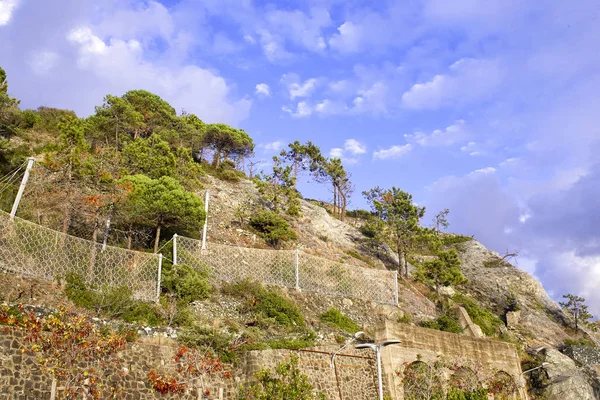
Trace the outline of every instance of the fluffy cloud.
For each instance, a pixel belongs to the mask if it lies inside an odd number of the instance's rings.
[[[405,134],[404,137],[410,142],[426,147],[434,147],[449,146],[462,141],[466,138],[467,134],[465,128],[465,120],[457,120],[454,124],[447,127],[443,130],[436,129],[430,134],[426,134],[422,132],[418,132],[411,134]]]
[[[83,116],[91,114],[107,93],[118,95],[133,89],[145,89],[160,95],[177,109],[194,113],[207,122],[224,122],[236,124],[248,116],[252,102],[246,98],[235,97],[235,88],[216,72],[187,62],[188,57],[175,51],[182,31],[177,31],[173,13],[156,2],[133,6],[128,3],[92,2],[84,1],[53,1],[39,3],[23,2],[21,12],[13,15],[13,22],[2,28],[4,32],[0,37],[0,47],[11,53],[17,48],[30,57],[1,59],[10,78],[12,94],[21,99],[24,107],[36,107],[43,105],[70,108]],[[162,40],[161,48],[168,57],[163,60],[156,56],[162,53],[152,44],[154,40]],[[29,26],[41,26],[40,30],[30,30]],[[60,67],[60,73],[54,73]]]
[[[329,153],[329,157],[336,158],[342,158],[344,154],[344,152],[342,148],[332,148]]]
[[[355,139],[349,139],[345,141],[344,146],[344,150],[350,152],[351,154],[358,155],[366,153],[366,146]]]
[[[331,24],[331,19],[327,9],[319,7],[315,7],[310,9],[310,16],[299,10],[288,11],[282,10],[274,10],[267,13],[265,18],[269,29],[288,39],[302,48],[312,51],[318,52],[323,51],[326,47],[325,40],[322,34],[322,30]]]
[[[0,26],[8,24],[10,22],[12,15],[14,11],[18,5],[18,0],[4,0],[0,2]]]
[[[272,142],[262,143],[257,146],[258,148],[262,148],[266,152],[278,152],[282,147],[282,142],[280,141],[274,141]]]
[[[290,108],[286,106],[282,106],[282,111],[289,113],[292,117],[296,118],[300,118],[307,117],[311,115],[313,111],[312,107],[306,102],[302,101],[297,104],[296,109],[295,111]]]
[[[401,145],[395,145],[387,149],[378,150],[373,153],[373,158],[381,160],[401,158],[410,152],[413,148],[412,144]]]
[[[303,82],[300,79],[298,75],[294,73],[284,74],[280,80],[281,83],[285,86],[291,100],[298,98],[307,98],[312,96],[315,92],[317,88],[319,81],[317,78],[312,78],[308,79]]]
[[[267,84],[263,83],[260,83],[255,86],[255,94],[259,96],[267,97],[271,97],[271,92],[270,88]]]
[[[401,96],[404,107],[411,109],[435,109],[452,105],[469,103],[489,96],[498,86],[502,79],[502,72],[498,61],[465,58],[456,62],[449,67],[448,73],[434,76],[431,81],[415,84]]]

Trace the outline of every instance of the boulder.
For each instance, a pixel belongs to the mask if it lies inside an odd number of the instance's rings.
[[[592,400],[597,399],[594,392],[590,377],[585,371],[577,367],[576,363],[570,358],[556,350],[552,349],[547,349],[546,357],[545,361],[551,364],[545,367],[551,382],[544,391],[544,398],[550,400]]]

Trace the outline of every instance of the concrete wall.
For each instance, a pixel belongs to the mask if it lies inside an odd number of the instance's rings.
[[[395,373],[404,369],[404,363],[412,363],[419,358],[426,363],[434,362],[440,355],[450,358],[462,358],[470,360],[479,364],[491,374],[497,371],[503,371],[509,374],[517,382],[521,371],[519,357],[515,346],[511,344],[487,339],[475,338],[456,334],[395,323],[387,321],[378,332],[376,336],[377,341],[388,339],[401,339],[400,344],[387,347],[382,353],[383,367],[384,373],[388,381],[394,383],[387,388],[391,395],[398,400],[403,399],[402,381]]]

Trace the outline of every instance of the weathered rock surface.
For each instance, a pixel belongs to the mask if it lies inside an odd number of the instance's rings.
[[[551,382],[544,392],[545,398],[549,400],[592,400],[600,398],[600,392],[593,375],[597,373],[590,369],[580,369],[573,360],[556,350],[547,348],[546,361],[551,364],[545,367]]]

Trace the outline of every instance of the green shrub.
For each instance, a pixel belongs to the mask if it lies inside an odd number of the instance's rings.
[[[93,287],[88,287],[81,276],[70,272],[66,276],[66,282],[65,293],[68,299],[70,300],[77,306],[89,309],[95,310],[97,314],[110,318],[121,318],[128,322],[134,322],[145,325],[156,326],[160,324],[162,320],[155,307],[141,301],[133,300],[131,291],[126,287],[103,288],[101,291]]]
[[[412,321],[412,317],[410,314],[406,313],[405,313],[400,316],[398,316],[397,322],[400,323],[406,324],[410,324]]]
[[[352,319],[343,314],[337,309],[332,307],[326,312],[320,316],[321,321],[325,322],[331,326],[339,328],[339,329],[348,333],[352,333],[356,332],[360,330],[360,326],[355,323]]]
[[[231,348],[233,339],[232,335],[209,327],[205,327],[194,324],[181,330],[178,335],[178,342],[190,347],[204,349],[210,349],[216,353],[225,362],[233,362],[235,358],[235,354]]]
[[[315,393],[314,388],[310,383],[307,376],[301,373],[298,367],[298,358],[292,354],[289,362],[283,362],[277,365],[274,373],[269,369],[262,369],[255,374],[256,381],[247,386],[241,388],[238,399],[243,400],[276,400],[280,399],[299,400],[326,400],[325,394],[319,392]]]
[[[264,210],[256,214],[250,218],[249,225],[253,228],[269,243],[274,246],[277,246],[280,242],[292,240],[296,240],[296,233],[291,228],[285,219],[275,212]]]
[[[473,240],[473,237],[464,235],[444,235],[441,240],[443,245],[445,246],[449,246],[462,243],[468,242]]]
[[[475,300],[460,293],[456,293],[452,298],[453,301],[463,306],[474,323],[481,327],[482,331],[488,336],[493,336],[496,332],[498,327],[504,324],[499,318],[489,311],[480,307]]]
[[[458,321],[454,315],[446,314],[440,317],[434,321],[429,321],[422,323],[422,326],[426,328],[439,330],[442,331],[456,333],[462,333],[463,330],[460,325]]]
[[[358,231],[368,238],[373,239],[375,238],[378,232],[377,226],[374,224],[367,223],[359,227]]]
[[[162,321],[154,306],[146,303],[137,302],[131,307],[127,309],[122,313],[121,318],[125,321],[131,323],[135,323],[142,324],[150,326],[158,326]]]
[[[461,389],[457,388],[449,388],[446,398],[448,400],[487,400],[489,399],[487,390],[483,388],[478,389],[473,391],[465,391]]]
[[[239,173],[241,171],[237,171],[230,169],[218,169],[216,175],[217,178],[224,181],[235,183],[239,182],[241,179],[241,177]]]
[[[284,326],[291,326],[304,327],[305,323],[304,319],[297,305],[291,300],[285,297],[278,292],[273,290],[268,290],[263,284],[245,278],[244,280],[223,285],[222,290],[223,293],[246,300],[244,306],[244,310],[253,312],[266,318],[271,318],[278,324]]]
[[[187,303],[208,298],[212,291],[212,287],[209,282],[209,273],[205,270],[200,270],[187,265],[179,265],[175,266],[165,263],[162,281],[162,287],[168,292],[175,294],[178,300]]]
[[[348,217],[360,219],[365,220],[370,220],[375,218],[374,214],[370,211],[362,209],[358,209],[354,210],[351,210],[346,212],[346,216]]]
[[[299,349],[311,347],[315,346],[315,342],[316,336],[313,332],[309,332],[299,338],[280,338],[271,340],[267,342],[268,346],[272,349]]]
[[[568,338],[564,340],[564,345],[567,346],[579,346],[596,347],[595,343],[589,340],[583,338],[575,339],[568,339]]]

